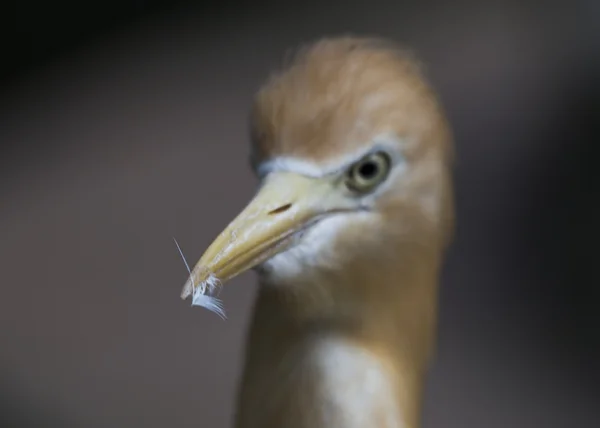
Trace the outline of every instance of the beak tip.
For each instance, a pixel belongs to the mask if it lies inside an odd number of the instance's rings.
[[[186,300],[193,292],[193,287],[192,278],[188,279],[184,285],[180,296],[182,300]]]

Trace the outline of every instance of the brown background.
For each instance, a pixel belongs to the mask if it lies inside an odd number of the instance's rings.
[[[139,18],[84,41],[7,76],[0,97],[0,204],[0,425],[31,427],[226,427],[230,423],[244,335],[255,288],[252,273],[233,280],[222,293],[229,319],[225,321],[178,298],[187,273],[170,237],[177,237],[190,262],[195,262],[212,239],[251,197],[256,183],[247,166],[246,114],[252,93],[287,48],[322,35],[348,32],[388,36],[411,46],[428,65],[430,78],[439,90],[455,130],[458,154],[456,177],[459,224],[443,279],[439,352],[427,392],[425,427],[600,427],[598,404],[598,238],[598,144],[600,88],[598,2],[457,1],[452,3],[372,1],[345,2],[339,1],[220,6],[218,10],[180,5],[153,16],[141,14]],[[22,36],[45,19],[36,9],[21,5],[14,24]],[[38,31],[36,44],[53,34]],[[60,31],[61,20],[44,26]]]

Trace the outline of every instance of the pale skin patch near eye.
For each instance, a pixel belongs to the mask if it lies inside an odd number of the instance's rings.
[[[380,150],[384,151],[390,155],[393,165],[400,163],[404,157],[401,153],[405,144],[404,139],[398,137],[394,134],[390,132],[385,132],[379,134],[371,140],[371,145],[364,145],[352,153],[336,158],[317,163],[313,161],[294,157],[279,156],[269,160],[259,163],[255,169],[256,173],[259,178],[263,178],[268,174],[272,172],[292,172],[311,177],[319,178],[334,173],[343,171],[367,155],[368,153]]]

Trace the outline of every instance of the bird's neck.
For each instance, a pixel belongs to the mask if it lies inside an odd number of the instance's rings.
[[[434,333],[436,297],[437,268],[397,272],[398,277],[386,275],[370,278],[364,292],[347,293],[356,285],[339,282],[339,292],[332,292],[329,296],[298,293],[283,287],[261,286],[250,331],[236,419],[237,428],[268,428],[275,427],[298,428],[355,428],[368,426],[378,428],[415,428],[419,426],[422,385]]]

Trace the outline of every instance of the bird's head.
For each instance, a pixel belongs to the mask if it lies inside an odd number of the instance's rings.
[[[444,115],[433,92],[422,77],[419,67],[409,55],[380,40],[346,37],[319,41],[302,50],[279,72],[273,75],[257,94],[251,113],[252,166],[261,181],[256,196],[216,239],[197,263],[181,294],[184,299],[193,293],[202,306],[213,285],[224,282],[249,269],[255,268],[266,284],[307,286],[315,279],[335,279],[341,284],[351,276],[359,282],[360,267],[369,264],[374,270],[414,263],[418,253],[436,259],[444,248],[451,234],[453,214],[450,179],[451,137]]]

